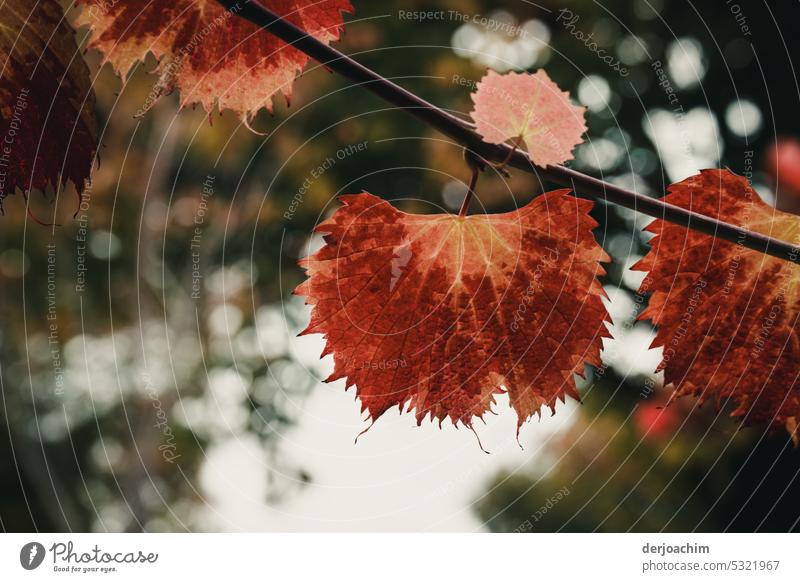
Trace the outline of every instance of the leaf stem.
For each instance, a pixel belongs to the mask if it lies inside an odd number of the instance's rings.
[[[469,185],[460,209],[459,212],[459,216],[462,217],[466,216],[469,205],[474,195],[474,192],[478,179],[481,170],[477,164],[469,164],[472,170],[472,174]]]
[[[542,168],[535,166],[526,153],[505,144],[490,144],[483,141],[470,124],[410,92],[334,48],[325,44],[265,7],[257,0],[251,0],[243,5],[241,0],[216,0],[237,16],[245,18],[286,42],[331,70],[362,86],[377,96],[414,116],[490,162],[501,163],[507,161],[508,166],[531,173],[542,179],[570,188],[577,194],[587,195],[628,208],[637,212],[735,243],[766,254],[796,263],[800,262],[800,248],[783,241],[623,188],[563,166],[553,165]]]
[[[509,162],[511,158],[517,150],[523,137],[519,136],[513,140],[513,147],[509,151],[505,159],[500,163],[495,165],[495,169],[499,172],[505,172],[505,167]]]

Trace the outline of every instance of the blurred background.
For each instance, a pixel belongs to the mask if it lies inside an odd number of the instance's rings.
[[[599,201],[597,238],[615,259],[605,280],[616,339],[606,344],[603,368],[588,371],[582,402],[562,405],[555,416],[529,422],[515,440],[516,418],[504,399],[480,434],[486,455],[468,431],[428,423],[416,428],[413,416],[389,413],[354,444],[366,422],[343,382],[321,383],[332,367],[320,336],[297,337],[310,312],[290,291],[304,278],[296,260],[321,245],[311,229],[335,209],[335,195],[367,190],[413,212],[459,208],[469,176],[458,145],[313,63],[296,84],[291,107],[277,99],[273,116],[263,112],[253,121],[257,136],[229,112],[177,111],[177,95],[163,98],[142,118],[134,118],[156,82],[152,57],[137,69],[125,86],[89,51],[103,130],[100,163],[81,206],[74,193],[33,197],[32,213],[63,226],[43,227],[26,218],[22,197],[8,198],[0,225],[0,389],[0,527],[6,531],[785,531],[798,529],[800,456],[786,435],[755,427],[742,429],[721,412],[686,399],[666,408],[651,326],[634,321],[647,299],[634,294],[642,275],[625,270],[646,252],[645,216]],[[587,108],[588,137],[571,166],[655,197],[668,185],[706,167],[725,167],[747,176],[766,201],[788,211],[800,210],[800,95],[792,55],[800,54],[797,36],[789,29],[800,13],[795,2],[744,1],[693,3],[684,0],[367,2],[357,0],[339,49],[457,115],[469,114],[471,86],[491,67],[499,71],[546,69],[551,77]],[[514,209],[548,187],[532,176],[516,172],[508,179],[484,174],[477,195],[489,213]],[[444,10],[444,19],[422,22],[405,16],[419,10]]]

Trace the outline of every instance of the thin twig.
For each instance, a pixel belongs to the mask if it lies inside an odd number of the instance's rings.
[[[800,249],[786,242],[628,190],[563,166],[553,165],[542,168],[535,166],[526,153],[504,144],[485,143],[469,124],[394,83],[332,47],[328,46],[260,4],[258,0],[251,0],[243,5],[240,0],[217,0],[238,17],[242,17],[265,29],[331,70],[362,86],[377,96],[414,116],[490,162],[501,163],[508,158],[508,165],[554,183],[571,188],[577,194],[589,195],[630,209],[640,213],[676,224],[786,260],[797,263],[800,259]]]

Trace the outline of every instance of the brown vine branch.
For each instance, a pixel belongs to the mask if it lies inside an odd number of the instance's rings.
[[[367,89],[380,98],[405,111],[454,140],[487,161],[501,163],[508,159],[507,165],[560,185],[570,187],[577,194],[586,194],[630,209],[643,214],[689,228],[779,258],[797,263],[800,258],[800,249],[786,242],[628,190],[566,167],[553,165],[542,168],[535,166],[526,153],[504,144],[498,145],[484,142],[469,124],[394,83],[332,47],[328,46],[260,4],[257,0],[250,0],[243,4],[241,0],[217,0],[237,16],[245,18],[286,42],[332,70]]]

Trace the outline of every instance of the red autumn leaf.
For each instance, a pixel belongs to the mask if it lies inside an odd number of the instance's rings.
[[[583,141],[582,136],[586,129],[584,118],[585,108],[571,104],[568,93],[560,90],[543,69],[533,74],[513,72],[503,75],[490,70],[478,85],[472,96],[475,108],[471,115],[476,124],[477,131],[486,142],[500,144],[512,139],[519,145],[524,144],[532,160],[541,167],[562,163],[572,158],[572,149]]]
[[[473,417],[481,417],[491,408],[495,395],[506,389],[521,424],[545,405],[553,410],[557,400],[569,395],[578,399],[573,374],[583,374],[584,363],[599,365],[602,337],[608,337],[602,288],[596,277],[605,273],[599,262],[609,259],[591,235],[596,222],[587,215],[593,204],[560,190],[540,196],[516,212],[494,215],[409,215],[398,210],[385,201],[366,193],[341,197],[344,205],[316,230],[325,234],[326,246],[302,262],[310,278],[295,291],[315,306],[306,333],[325,333],[328,343],[323,355],[334,353],[335,370],[328,380],[347,378],[346,387],[355,385],[363,408],[373,421],[393,406],[414,410],[418,424],[427,416],[472,427]]]
[[[800,313],[800,266],[748,249],[740,244],[724,241],[659,220],[646,227],[655,235],[648,255],[633,268],[650,272],[640,287],[640,293],[652,293],[648,308],[641,314],[659,327],[652,347],[664,346],[664,356],[658,370],[665,370],[665,383],[674,385],[676,395],[697,395],[702,400],[711,399],[717,403],[729,398],[737,405],[732,414],[747,421],[775,423],[792,427],[800,410],[800,386],[797,363],[800,359],[800,339],[797,326]],[[795,244],[800,243],[800,217],[778,211],[764,203],[744,178],[725,170],[706,170],[670,187],[667,202]]]
[[[58,188],[70,180],[81,193],[89,176],[97,142],[97,129],[94,114],[94,96],[88,70],[78,50],[74,31],[66,21],[60,5],[56,0],[42,0],[33,3],[21,0],[7,0],[0,5],[0,59],[3,68],[0,77],[0,109],[2,116],[0,129],[0,202],[18,188],[27,193],[32,189],[45,190],[48,184]]]
[[[151,0],[117,0],[113,2],[99,3],[92,0],[77,0],[84,8],[77,20],[78,25],[90,25],[91,35],[88,46],[100,50],[124,80],[134,65],[150,52],[158,59],[159,82],[143,108],[148,109],[155,100],[177,88],[181,91],[181,107],[198,102],[210,113],[216,101],[221,109],[231,109],[246,120],[264,106],[271,111],[273,95],[282,92],[289,100],[294,79],[309,61],[307,56],[237,15],[235,9],[227,10],[215,0],[177,0],[173,2],[155,2]],[[261,0],[265,6],[320,40],[327,43],[338,39],[343,26],[342,12],[354,11],[348,0]]]

